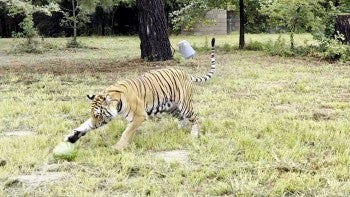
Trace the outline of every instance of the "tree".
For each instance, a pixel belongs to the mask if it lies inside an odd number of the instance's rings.
[[[239,8],[240,18],[239,16],[240,20],[240,25],[239,42],[239,48],[242,49],[244,48],[245,44],[245,36],[244,38],[245,32],[245,17],[244,4],[244,0],[239,0]]]
[[[344,43],[350,43],[350,14],[341,14],[343,15],[338,15],[336,19],[335,28],[338,32],[344,36],[343,40],[340,40]]]
[[[89,14],[93,13],[94,9],[95,8],[97,3],[98,3],[97,0],[69,0],[71,5],[69,8],[61,7],[62,12],[64,17],[63,18],[61,22],[61,25],[67,28],[72,28],[73,30],[73,35],[72,40],[67,43],[67,47],[73,47],[71,48],[79,47],[80,45],[77,40],[77,32],[78,28],[87,23],[90,21]]]
[[[286,0],[281,0],[275,1],[265,0],[265,3],[263,0],[262,3],[261,12],[269,17],[271,23],[276,25],[279,29],[285,29],[289,32],[290,36],[290,46],[293,50],[295,45],[294,40],[294,33],[301,32],[309,30],[315,27],[316,22],[320,19],[319,15],[324,12],[324,8],[320,5],[324,0],[292,0],[294,1]]]
[[[161,61],[168,60],[172,58],[172,54],[167,29],[167,25],[166,18],[164,10],[164,5],[161,0],[136,0],[136,4],[138,9],[139,29],[139,37],[141,41],[140,47],[141,49],[141,58],[150,61]]]
[[[180,9],[176,10],[169,14],[172,20],[173,21],[171,21],[175,30],[182,28],[186,30],[189,30],[193,28],[195,24],[200,23],[200,24],[204,24],[208,22],[205,16],[208,11],[215,8],[219,8],[227,10],[235,10],[237,7],[237,2],[232,0],[178,0],[179,4],[182,5]]]
[[[51,12],[56,11],[60,10],[59,9],[57,4],[53,2],[49,2],[48,4],[44,5],[36,5],[29,0],[1,0],[7,4],[9,10],[9,14],[13,16],[15,15],[22,14],[24,17],[23,21],[19,24],[23,31],[22,33],[17,33],[17,36],[26,38],[25,48],[25,52],[37,52],[38,47],[36,42],[34,42],[34,37],[38,36],[38,32],[36,28],[34,26],[33,18],[33,14],[37,12],[41,12],[47,15],[51,15]]]
[[[266,33],[269,27],[269,24],[267,23],[268,17],[265,15],[261,14],[259,10],[260,10],[261,6],[260,0],[244,0],[245,21],[245,32],[254,33]]]
[[[229,0],[194,0],[196,1],[191,0],[186,3],[180,10],[174,11],[171,15],[174,26],[176,28],[184,27],[186,30],[190,29],[197,23],[203,23],[207,22],[205,18],[205,14],[210,10],[214,8],[219,8],[227,10],[236,10],[237,6],[237,1]],[[239,5],[238,3],[239,8],[240,18],[240,25],[239,48],[243,49],[245,45],[245,24],[246,20],[245,13],[244,0],[239,0]]]

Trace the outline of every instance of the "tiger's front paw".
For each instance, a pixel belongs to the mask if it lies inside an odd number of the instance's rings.
[[[66,136],[65,135],[64,141],[66,142],[75,143],[81,136],[85,135],[85,133],[78,131],[74,130],[72,133]]]
[[[128,145],[129,144],[123,141],[120,141],[113,146],[112,147],[113,149],[119,152],[122,151],[127,148]]]

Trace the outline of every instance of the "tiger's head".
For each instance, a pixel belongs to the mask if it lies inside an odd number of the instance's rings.
[[[98,94],[96,95],[87,95],[88,98],[92,101],[91,108],[91,115],[92,123],[94,127],[98,127],[103,125],[107,123],[118,115],[118,113],[121,109],[121,103],[120,99],[112,99],[112,97],[108,94]]]

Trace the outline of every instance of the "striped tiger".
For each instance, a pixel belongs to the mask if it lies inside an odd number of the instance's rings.
[[[184,125],[186,118],[192,124],[191,135],[198,137],[199,134],[196,115],[193,110],[192,97],[192,86],[193,82],[206,82],[211,78],[215,71],[215,37],[211,42],[211,67],[209,72],[203,77],[196,77],[188,74],[181,70],[171,68],[154,70],[147,72],[142,75],[135,78],[119,81],[115,84],[108,87],[101,93],[96,95],[88,95],[88,98],[92,100],[91,111],[91,117],[77,128],[73,129],[73,132],[65,137],[65,141],[75,143],[81,137],[91,130],[98,128],[106,124],[112,120],[118,115],[124,116],[127,121],[127,126],[118,142],[113,147],[118,150],[126,148],[130,142],[136,130],[146,118],[148,116],[152,116],[162,112],[167,112],[179,119],[179,129]]]

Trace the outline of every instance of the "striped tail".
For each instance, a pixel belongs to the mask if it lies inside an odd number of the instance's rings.
[[[209,80],[213,75],[215,71],[216,67],[215,60],[215,38],[212,38],[211,45],[211,67],[209,72],[204,76],[203,77],[199,77],[191,76],[191,81],[196,82],[205,82]]]

